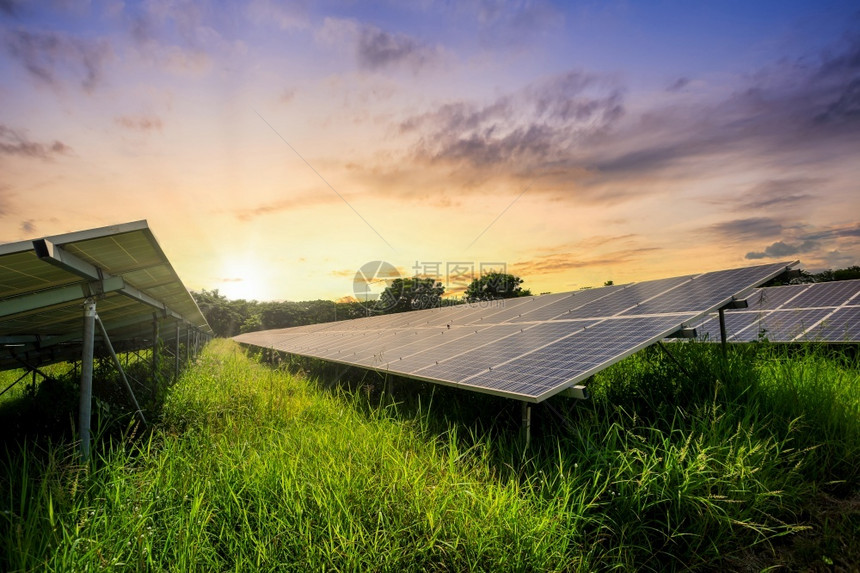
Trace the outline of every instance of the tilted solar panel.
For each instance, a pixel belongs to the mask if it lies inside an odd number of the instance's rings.
[[[506,300],[473,307],[459,306],[343,321],[315,330],[288,329],[248,333],[234,337],[239,342],[332,361],[534,402],[540,401],[558,393],[631,354],[658,341],[733,300],[748,295],[755,287],[786,271],[791,265],[780,263],[549,295]]]
[[[748,308],[725,311],[727,340],[731,342],[749,342],[766,340],[773,342],[860,342],[860,329],[855,320],[860,304],[860,279],[819,283],[759,288],[746,298]],[[715,316],[708,316],[695,326],[699,337],[711,341],[720,341],[719,322]]]
[[[841,307],[819,325],[817,333],[820,339],[835,342],[856,342],[860,341],[860,306],[853,306],[851,307]]]

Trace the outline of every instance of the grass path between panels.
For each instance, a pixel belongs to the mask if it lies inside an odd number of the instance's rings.
[[[612,380],[630,396],[653,375],[673,377],[663,362],[648,355],[623,362],[595,382],[596,400],[572,412],[573,432],[543,434],[524,459],[516,435],[491,432],[484,436],[470,434],[456,423],[439,432],[433,411],[407,415],[392,408],[368,408],[363,395],[323,391],[306,379],[256,363],[230,341],[215,340],[172,389],[160,421],[147,436],[99,443],[96,457],[86,468],[75,463],[72,445],[22,446],[3,458],[0,570],[33,570],[358,571],[587,571],[617,568],[642,570],[740,568],[739,563],[785,564],[848,567],[859,552],[850,545],[860,521],[856,507],[829,532],[816,531],[807,555],[779,554],[787,539],[802,539],[819,526],[812,503],[827,485],[852,483],[846,496],[832,501],[850,505],[856,484],[857,422],[851,419],[851,400],[836,426],[817,429],[815,417],[806,418],[766,381],[794,375],[798,388],[807,387],[803,376],[770,363],[735,375],[753,385],[732,391],[731,379],[708,390],[708,399],[676,397],[668,407],[666,396],[613,401]],[[821,448],[812,439],[846,432],[850,434],[834,448]],[[848,387],[858,381],[849,367],[845,372]]]

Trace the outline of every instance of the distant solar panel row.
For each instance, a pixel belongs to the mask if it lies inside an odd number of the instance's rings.
[[[778,275],[794,264],[780,263],[549,295],[425,310],[293,328],[249,333],[235,337],[241,343],[378,370],[437,383],[453,385],[528,401],[541,401],[566,389],[611,364],[667,336]]]
[[[725,312],[727,340],[735,342],[748,342],[765,339],[774,342],[816,341],[836,343],[860,341],[860,280],[841,281],[762,288],[757,289],[746,298],[748,308]],[[698,335],[707,340],[720,340],[719,322],[717,316],[705,316],[696,327]]]

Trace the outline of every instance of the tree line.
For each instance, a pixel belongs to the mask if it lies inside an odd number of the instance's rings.
[[[445,287],[435,279],[418,277],[394,279],[375,301],[363,302],[354,299],[340,302],[322,299],[307,301],[282,301],[230,300],[216,289],[191,292],[202,313],[217,336],[228,337],[247,332],[307,325],[318,323],[353,319],[373,315],[395,313],[496,299],[532,295],[531,290],[520,287],[524,279],[505,273],[488,273],[470,283],[462,298],[444,298]]]
[[[435,279],[415,277],[395,279],[382,293],[377,300],[366,303],[352,299],[340,302],[328,300],[259,302],[255,300],[229,300],[216,289],[210,291],[205,289],[191,293],[216,335],[224,337],[231,337],[241,333],[351,319],[380,314],[386,314],[482,301],[532,295],[531,290],[522,288],[523,279],[508,273],[489,273],[471,282],[461,298],[444,298],[445,287]],[[802,271],[800,277],[792,279],[793,283],[821,282],[856,279],[860,278],[860,266],[852,266],[841,269],[830,269],[817,273]],[[613,284],[608,280],[603,286]]]

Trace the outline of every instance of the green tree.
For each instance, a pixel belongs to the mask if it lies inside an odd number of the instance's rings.
[[[860,279],[860,266],[855,265],[850,267],[833,271],[833,280],[845,280]]]
[[[442,296],[444,292],[444,288],[441,283],[431,278],[414,278],[397,278],[384,290],[376,304],[376,311],[384,314],[439,307],[442,303]]]
[[[517,297],[522,296],[531,296],[531,291],[520,286],[523,282],[522,278],[506,273],[492,272],[473,280],[464,293],[465,298],[469,302],[473,302]]]
[[[201,311],[215,334],[222,337],[230,337],[238,334],[240,325],[244,322],[245,318],[237,307],[236,301],[230,301],[216,289],[210,291],[204,290],[191,293]],[[247,304],[246,300],[241,302]]]

